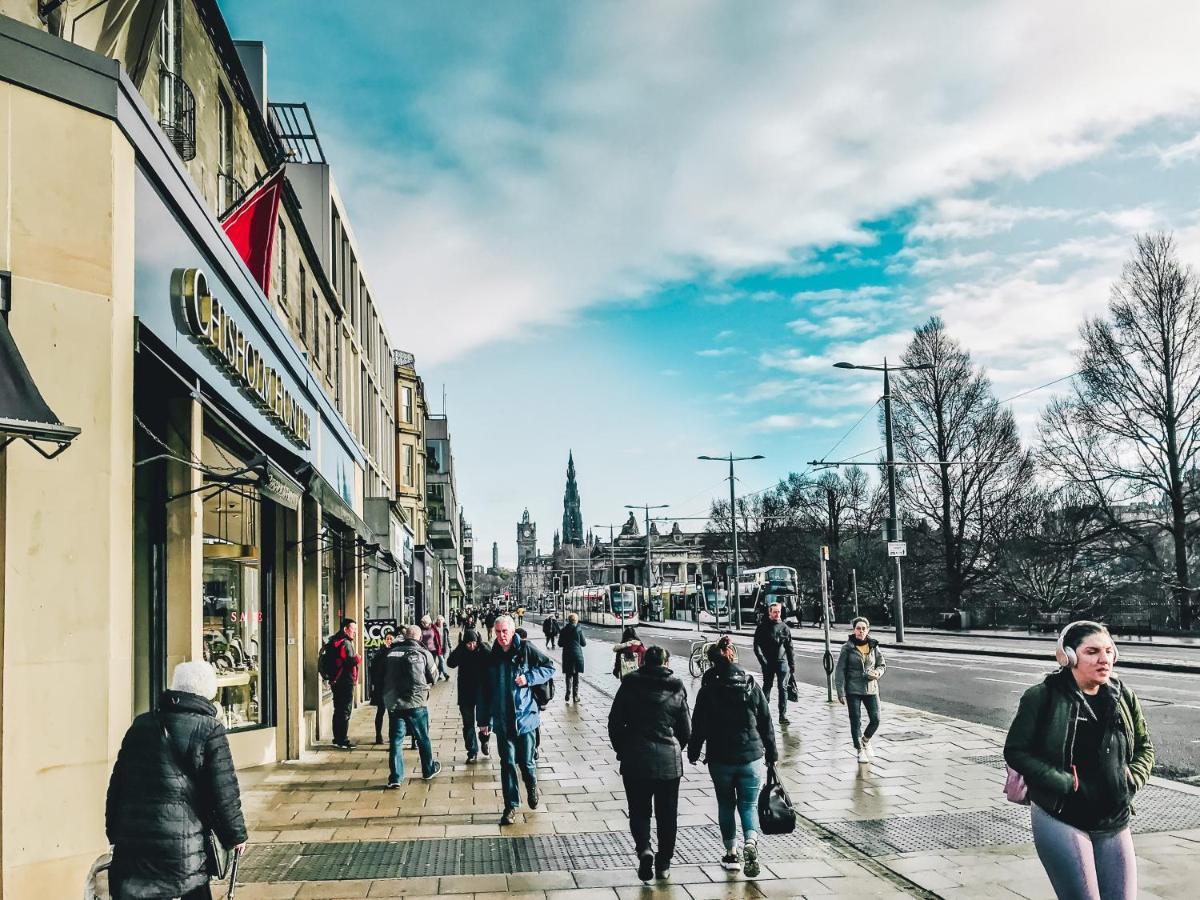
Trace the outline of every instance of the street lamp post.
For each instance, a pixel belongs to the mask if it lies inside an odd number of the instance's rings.
[[[732,452],[726,457],[699,456],[698,460],[713,461],[727,461],[729,465],[730,503],[730,511],[732,531],[732,546],[733,568],[732,579],[727,596],[733,605],[733,613],[735,621],[734,627],[738,629],[742,628],[740,598],[737,521],[736,516],[735,482],[734,463],[738,461],[760,460],[766,458],[761,455],[735,457]]]
[[[610,532],[610,584],[617,583],[615,568],[615,560],[614,525],[610,523],[606,525],[593,525],[592,528],[600,528],[607,527]],[[624,595],[622,590],[621,604],[619,614],[620,622],[623,632],[625,615],[624,612]]]
[[[634,505],[626,504],[625,508],[633,510],[643,510],[645,515],[646,543],[646,589],[648,593],[650,591],[652,579],[651,554],[652,553],[650,527],[649,512],[652,509],[664,509],[669,507],[669,504],[650,505],[648,504]]]
[[[886,460],[889,500],[889,518],[886,528],[888,541],[899,541],[901,537],[897,508],[895,466],[892,423],[890,377],[890,372],[930,370],[936,367],[928,363],[911,366],[889,367],[886,358],[882,366],[858,365],[847,362],[834,363],[835,368],[855,370],[882,371],[884,376],[884,403]],[[893,599],[896,643],[904,643],[903,594],[900,556],[894,556]]]

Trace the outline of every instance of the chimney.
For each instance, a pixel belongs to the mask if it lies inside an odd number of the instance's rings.
[[[267,92],[267,56],[264,43],[260,41],[235,40],[234,44],[241,63],[244,69],[261,112],[265,117],[268,103]]]

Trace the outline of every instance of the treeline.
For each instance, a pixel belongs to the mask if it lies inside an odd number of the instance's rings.
[[[1145,618],[1156,628],[1193,628],[1198,537],[1200,525],[1200,277],[1181,261],[1172,235],[1159,233],[1140,236],[1111,293],[1104,313],[1081,324],[1076,373],[1043,409],[1032,446],[1023,441],[1009,405],[997,399],[988,374],[936,316],[915,330],[899,365],[924,368],[895,373],[891,383],[899,510],[909,551],[903,573],[906,617],[915,624],[935,623],[945,611],[966,610],[979,625],[1024,624],[1040,613],[1061,612],[1077,616]],[[736,502],[743,561],[795,565],[810,599],[818,594],[816,559],[820,544],[830,547],[830,589],[839,615],[852,608],[851,571],[856,576],[860,608],[886,620],[892,578],[882,538],[888,498],[881,454],[877,479],[855,466],[791,475],[769,490]],[[729,504],[713,504],[710,553],[728,558]]]

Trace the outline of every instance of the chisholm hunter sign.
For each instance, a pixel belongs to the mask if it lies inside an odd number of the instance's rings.
[[[195,268],[173,270],[171,282],[171,296],[192,335],[230,372],[234,381],[299,444],[306,447],[310,445],[310,417],[285,386],[281,374],[265,362],[260,352],[229,314],[220,300],[210,294],[205,273]]]

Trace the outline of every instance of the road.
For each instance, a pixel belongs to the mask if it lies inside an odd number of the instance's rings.
[[[1055,668],[1052,659],[1040,661],[886,648],[888,669],[881,686],[884,701],[1006,729],[1012,719],[1021,693]],[[1200,779],[1200,676],[1143,670],[1121,671],[1118,663],[1118,673],[1137,694],[1143,706],[1157,754],[1155,774],[1168,778]],[[637,629],[644,643],[664,645],[673,656],[673,670],[687,678],[687,652],[695,634],[644,624]],[[826,682],[822,663],[823,645],[794,641],[798,680],[823,686]],[[737,635],[734,639],[739,647],[739,662],[752,672],[760,673],[747,635]],[[611,642],[618,638],[617,629],[586,625],[588,638]],[[540,630],[540,618],[528,615],[527,621]],[[840,647],[840,640],[833,644],[834,659]]]

